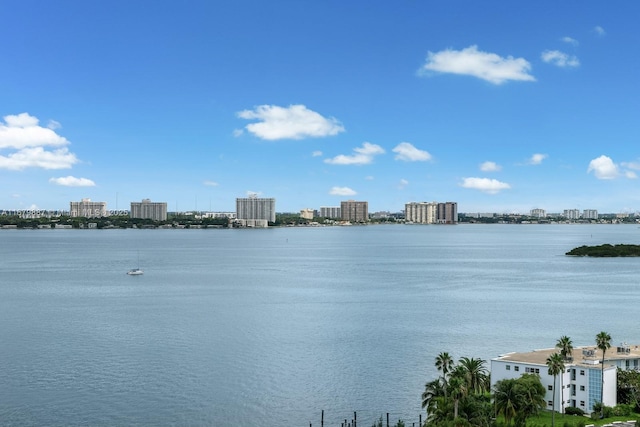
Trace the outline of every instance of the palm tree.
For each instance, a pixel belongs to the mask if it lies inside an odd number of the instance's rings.
[[[449,373],[453,368],[454,364],[453,358],[451,356],[448,352],[442,352],[435,358],[435,365],[438,371],[442,372],[442,377],[444,384],[444,396],[447,397],[447,388]]]
[[[426,408],[427,415],[434,412],[437,406],[437,398],[444,397],[444,386],[443,382],[441,378],[436,379],[425,384],[425,390],[422,395],[422,408]]]
[[[573,346],[571,338],[567,336],[563,336],[556,342],[556,348],[558,348],[565,361],[569,361],[572,356]]]
[[[552,410],[552,427],[554,427],[555,401],[556,382],[556,378],[559,374],[563,373],[565,368],[564,364],[564,360],[563,356],[559,353],[554,353],[547,358],[546,363],[548,367],[548,374],[553,376],[553,387]]]
[[[450,375],[448,387],[450,392],[450,395],[454,402],[454,422],[458,417],[459,401],[466,396],[469,390],[467,385],[466,372],[462,366],[458,365],[452,371]]]
[[[517,379],[505,379],[497,382],[494,388],[494,400],[496,415],[503,414],[506,426],[510,425],[511,420],[517,415],[519,404],[519,397],[517,394]]]
[[[604,375],[603,377],[604,369],[604,363],[606,350],[611,347],[611,336],[606,332],[602,331],[596,335],[596,347],[602,351],[601,374],[601,419],[604,415],[604,397],[603,393],[604,385]]]
[[[559,350],[565,362],[572,361],[572,353],[573,349],[572,340],[566,335],[557,340],[556,346]],[[564,371],[560,377],[561,391],[561,399],[560,397],[561,405],[561,412],[564,412],[564,387],[563,383]]]
[[[458,361],[458,366],[462,368],[466,382],[467,391],[474,393],[483,393],[489,389],[489,377],[485,365],[485,360],[481,359],[463,357]]]

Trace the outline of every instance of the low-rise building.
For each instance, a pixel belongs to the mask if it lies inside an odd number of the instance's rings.
[[[562,413],[566,407],[577,407],[588,413],[593,412],[593,407],[597,402],[602,402],[607,406],[615,406],[617,402],[617,369],[640,369],[640,348],[623,344],[618,347],[613,347],[605,353],[605,359],[604,370],[601,362],[603,353],[595,346],[578,347],[574,348],[571,356],[565,362],[565,371],[556,378],[556,394],[555,409]],[[535,350],[525,353],[508,353],[491,360],[491,376],[492,388],[499,381],[504,379],[517,378],[523,374],[530,373],[539,375],[542,383],[546,390],[547,409],[554,408],[553,395],[554,378],[548,372],[546,361],[549,356],[560,351],[556,348]],[[601,384],[602,375],[604,375],[603,395],[601,393]]]

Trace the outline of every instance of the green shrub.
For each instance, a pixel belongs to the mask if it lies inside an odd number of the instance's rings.
[[[565,414],[568,415],[575,415],[582,416],[584,415],[584,411],[581,409],[577,407],[567,407],[565,410]]]

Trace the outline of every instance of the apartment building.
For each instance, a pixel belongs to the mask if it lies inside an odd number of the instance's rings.
[[[107,202],[93,202],[88,198],[84,198],[79,202],[70,202],[70,216],[73,217],[98,218],[108,216],[107,207]]]
[[[167,202],[153,202],[149,199],[144,199],[140,202],[131,202],[130,215],[131,218],[150,219],[157,221],[167,221]]]
[[[340,209],[341,209],[341,218],[343,221],[356,222],[366,222],[369,220],[368,209],[368,202],[364,201],[359,201],[349,200],[347,201],[342,201]]]
[[[432,224],[436,223],[438,210],[437,208],[438,204],[437,202],[411,202],[405,204],[405,221],[407,222],[421,224]]]
[[[640,348],[623,344],[617,347],[613,347],[605,353],[604,371],[601,364],[602,352],[594,346],[578,347],[573,349],[572,355],[565,363],[565,372],[556,378],[556,396],[555,407],[557,411],[564,412],[565,407],[577,407],[588,413],[592,412],[594,404],[602,401],[607,406],[615,406],[617,402],[617,369],[640,369]],[[516,378],[525,373],[531,373],[539,375],[542,383],[546,390],[547,409],[553,409],[553,393],[554,377],[548,374],[547,359],[551,354],[559,352],[557,348],[551,348],[522,353],[508,353],[491,360],[491,377],[492,387],[500,380],[512,378]],[[604,372],[604,391],[601,396],[601,384],[602,372]]]

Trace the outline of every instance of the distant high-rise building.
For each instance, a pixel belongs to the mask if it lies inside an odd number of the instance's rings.
[[[369,220],[368,211],[368,202],[364,201],[359,201],[349,200],[347,201],[342,201],[340,209],[341,211],[341,218],[343,221],[358,222],[366,222]]]
[[[437,222],[445,224],[458,224],[457,203],[455,202],[446,202],[444,203],[437,203]]]
[[[341,217],[341,208],[337,206],[333,207],[320,207],[320,217],[327,218],[336,219],[340,219]]]
[[[594,209],[586,209],[584,210],[583,211],[582,218],[585,219],[593,219],[597,220],[598,218],[598,211]]]
[[[546,216],[546,211],[543,209],[536,208],[530,210],[530,215],[531,217],[540,218],[545,218]]]
[[[150,219],[157,221],[167,221],[167,202],[153,202],[149,199],[144,199],[140,202],[131,202],[130,218]]]
[[[580,218],[580,211],[577,209],[567,209],[563,211],[563,216],[567,219],[572,220],[576,220]]]
[[[70,216],[73,217],[99,218],[109,216],[106,208],[107,204],[106,202],[93,202],[88,198],[84,198],[79,202],[70,202]]]
[[[240,220],[263,220],[274,223],[276,219],[275,198],[260,198],[253,196],[255,197],[241,198],[236,198],[236,217]]]
[[[438,202],[411,202],[405,204],[405,220],[408,222],[424,224],[432,224],[437,222],[437,210]]]
[[[312,220],[314,217],[314,210],[309,208],[305,209],[302,209],[300,212],[300,217],[304,219]]]

